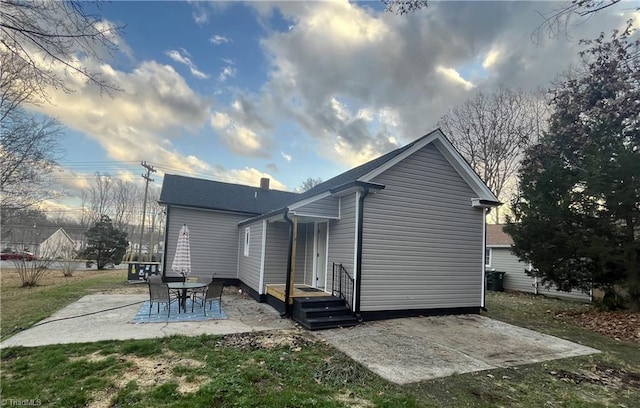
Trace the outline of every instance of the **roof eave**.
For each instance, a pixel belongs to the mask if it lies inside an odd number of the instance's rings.
[[[503,203],[493,200],[478,198],[472,198],[472,207],[477,208],[494,208],[502,205]]]
[[[346,183],[342,185],[335,188],[328,190],[333,195],[343,195],[352,191],[353,190],[360,190],[365,188],[369,188],[371,190],[380,190],[385,189],[386,186],[382,184],[376,183],[367,182],[358,180],[354,180],[354,181]]]

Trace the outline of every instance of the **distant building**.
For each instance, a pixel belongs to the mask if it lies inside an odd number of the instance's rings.
[[[76,246],[74,240],[67,234],[63,228],[59,228],[39,245],[38,256],[42,258],[50,258],[54,259],[59,258],[64,259],[68,259],[72,257]]]
[[[536,266],[520,261],[518,258],[511,250],[513,243],[513,238],[503,230],[504,224],[497,224],[495,225],[487,225],[485,264],[486,270],[493,270],[505,272],[504,281],[504,286],[505,290],[519,291],[550,296],[567,299],[589,302],[591,299],[590,293],[584,293],[578,290],[566,292],[557,290],[557,287],[551,284],[547,286],[542,284],[540,279],[530,276],[526,273]]]

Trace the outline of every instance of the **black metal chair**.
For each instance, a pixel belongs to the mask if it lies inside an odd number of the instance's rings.
[[[150,300],[149,316],[151,315],[151,311],[153,307],[153,302],[157,303],[158,314],[160,314],[160,304],[162,303],[166,304],[166,308],[168,309],[168,317],[170,314],[170,307],[172,302],[177,301],[176,297],[171,295],[170,291],[167,285],[163,283],[159,282],[154,282],[150,280],[148,283],[149,288]]]
[[[206,317],[206,306],[208,302],[211,311],[213,301],[217,301],[220,314],[221,310],[221,299],[223,291],[224,286],[224,282],[220,281],[216,281],[209,284],[204,292],[194,292],[192,302],[192,314],[194,309],[194,305],[196,301],[201,302],[203,306],[204,314]]]

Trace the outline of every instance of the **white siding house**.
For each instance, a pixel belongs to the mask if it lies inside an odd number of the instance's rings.
[[[439,129],[413,142],[324,182],[301,194],[281,192],[256,187],[240,186],[170,175],[165,176],[160,203],[167,206],[166,251],[165,265],[169,264],[179,228],[186,223],[192,231],[192,260],[205,275],[215,272],[219,276],[236,280],[261,302],[275,295],[276,286],[287,287],[281,300],[285,313],[297,287],[328,297],[335,295],[343,298],[353,314],[365,319],[436,313],[477,313],[484,305],[484,272],[485,218],[486,210],[499,204],[496,197],[462,158]]]
[[[526,271],[531,270],[532,266],[519,260],[517,256],[512,253],[511,248],[513,241],[511,237],[503,231],[504,225],[499,224],[497,225],[487,225],[487,236],[486,269],[505,272],[504,281],[504,288],[508,290],[539,294],[566,299],[588,302],[591,302],[591,294],[578,291],[565,292],[557,290],[555,286],[545,287],[535,278],[528,275]]]

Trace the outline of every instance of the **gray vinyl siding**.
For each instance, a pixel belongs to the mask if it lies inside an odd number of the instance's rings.
[[[364,203],[363,244],[363,257],[361,291],[361,311],[368,311],[480,307],[483,288],[482,265],[484,261],[483,244],[483,231],[484,217],[483,210],[471,207],[471,198],[477,196],[435,146],[428,145],[381,174],[371,181],[387,186],[384,190],[368,196]]]
[[[172,274],[171,266],[175,253],[179,231],[182,225],[186,224],[190,231],[190,244],[192,269],[191,276],[197,276],[200,280],[209,281],[214,273],[217,278],[237,278],[238,232],[237,223],[248,216],[202,210],[190,209],[172,206],[169,210],[169,224],[166,229],[167,233],[166,264],[164,268],[166,274]]]
[[[286,283],[286,275],[289,235],[289,225],[285,222],[273,222],[268,224],[267,231],[266,252],[264,278],[264,284],[282,284]]]
[[[533,293],[535,289],[533,285],[534,281],[531,277],[526,274],[525,270],[528,266],[527,264],[519,261],[517,257],[512,254],[510,248],[491,248],[491,265],[487,267],[487,271],[494,269],[497,271],[505,272],[504,283],[504,289],[509,290],[528,292]]]
[[[495,269],[497,271],[501,271],[505,272],[504,288],[507,290],[519,291],[531,293],[535,293],[535,279],[526,274],[525,270],[528,266],[526,263],[522,262],[511,252],[510,248],[492,248],[491,265],[487,270]],[[590,295],[577,291],[565,292],[556,290],[556,287],[552,285],[549,289],[540,285],[538,287],[538,294],[565,299],[581,301],[586,302],[590,302]]]
[[[339,217],[339,201],[338,197],[333,196],[329,196],[314,202],[298,208],[293,211],[297,214],[310,215],[320,217],[336,218]]]
[[[238,278],[245,284],[259,293],[260,279],[260,275],[262,252],[262,237],[263,229],[262,220],[258,222],[246,225],[240,227],[236,226],[238,233],[240,245],[239,252],[239,271]],[[249,252],[249,256],[244,256],[244,249],[245,229],[250,227]]]
[[[329,225],[328,253],[327,266],[327,286],[326,290],[330,292],[332,285],[332,263],[342,263],[350,275],[354,277],[355,273],[354,268],[354,258],[356,230],[355,231],[357,201],[356,194],[354,193],[341,197],[340,202],[341,207],[340,212],[341,216],[339,220],[330,220]]]

